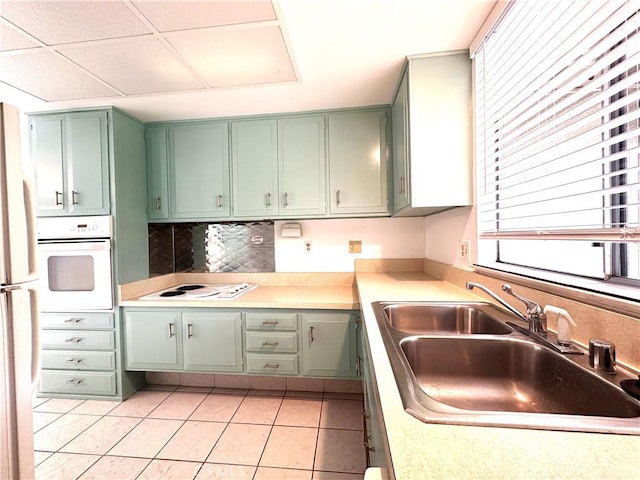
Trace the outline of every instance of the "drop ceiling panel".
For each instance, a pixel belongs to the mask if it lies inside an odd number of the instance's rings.
[[[47,45],[51,45],[147,34],[151,33],[143,23],[123,2],[109,1],[10,1],[2,0],[1,5],[0,15]]]
[[[137,1],[133,2],[136,8],[161,32],[237,24],[262,21],[276,20],[276,16],[270,1],[239,1],[217,1],[213,2],[193,1]]]
[[[91,45],[75,48],[61,48],[59,52],[93,74],[97,76],[127,95],[144,94],[164,92],[192,90],[204,87],[177,59],[158,39],[136,38],[128,41],[98,45]]]
[[[38,44],[17,31],[1,22],[0,23],[0,51],[4,51],[26,49],[40,46]]]
[[[115,92],[76,68],[68,62],[51,53],[44,52],[15,55],[0,56],[0,81],[47,101],[82,99],[114,96]]]
[[[252,28],[188,33],[171,36],[168,40],[176,49],[208,83],[210,87],[220,87],[263,84],[296,80],[295,72],[279,27]]]

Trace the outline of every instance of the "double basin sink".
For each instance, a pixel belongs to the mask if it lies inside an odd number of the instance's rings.
[[[424,422],[609,433],[640,435],[640,403],[617,386],[621,380],[634,378],[620,367],[615,375],[599,373],[589,369],[587,355],[563,355],[532,339],[510,326],[519,323],[517,317],[490,303],[476,302],[438,303],[432,302],[374,302],[373,307],[406,411]]]

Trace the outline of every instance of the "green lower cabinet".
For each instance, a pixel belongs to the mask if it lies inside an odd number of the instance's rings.
[[[242,372],[242,347],[241,332],[242,318],[240,312],[221,313],[206,311],[208,312],[182,312],[182,323],[184,362],[184,370],[197,371]]]
[[[362,369],[364,404],[364,445],[366,450],[367,460],[367,466],[378,467],[386,467],[390,464],[387,459],[387,451],[388,451],[379,397],[376,384],[374,383],[371,361],[371,354],[367,340],[366,333],[362,330],[359,343],[362,356]]]
[[[124,316],[125,352],[126,370],[177,370],[182,368],[182,333],[179,327],[181,320],[180,312],[160,310],[140,311],[125,311]]]
[[[242,318],[240,312],[226,312],[198,309],[198,311],[132,310],[125,309],[125,348],[126,368],[130,370],[168,371],[176,370],[212,372],[243,372],[241,334]]]
[[[349,312],[315,312],[301,314],[302,328],[302,362],[303,366],[302,375],[307,376],[356,378],[358,374],[356,344],[357,332],[356,315]]]

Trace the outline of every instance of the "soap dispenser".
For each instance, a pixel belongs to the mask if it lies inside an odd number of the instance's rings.
[[[564,346],[568,346],[572,345],[571,332],[569,324],[574,327],[578,326],[566,310],[552,305],[548,305],[544,307],[544,312],[546,315],[553,314],[557,316],[557,336],[558,344]]]

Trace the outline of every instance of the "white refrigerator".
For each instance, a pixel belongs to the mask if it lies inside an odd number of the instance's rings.
[[[24,173],[21,155],[20,124],[19,111],[13,107],[0,103],[0,350],[0,479],[6,480],[34,478],[32,398],[39,368],[37,284],[37,273],[36,238],[33,197],[29,183]]]

